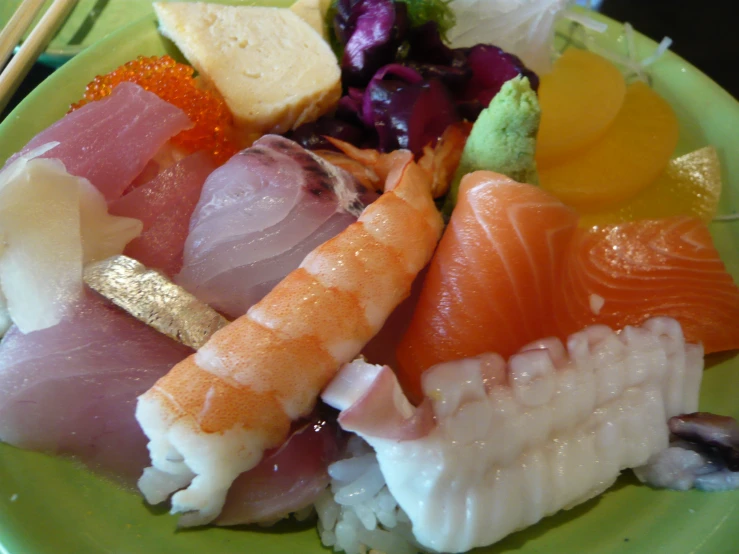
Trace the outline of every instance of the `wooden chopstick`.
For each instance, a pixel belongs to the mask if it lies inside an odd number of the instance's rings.
[[[22,80],[55,33],[77,0],[55,0],[26,39],[17,53],[0,74],[0,111],[5,107]],[[30,17],[31,21],[37,12],[32,10],[37,0],[25,0],[18,10],[26,9],[34,12]],[[18,34],[19,30],[9,29],[8,37]],[[28,13],[20,14],[18,20],[25,21],[28,17]],[[20,32],[21,37],[30,23],[30,20]],[[20,39],[20,35],[11,47],[10,51]],[[10,24],[19,12],[16,12],[11,19]],[[5,29],[2,37],[5,38]]]
[[[13,50],[19,43],[23,35],[30,26],[33,20],[43,5],[44,0],[24,0],[15,11],[10,19],[0,33],[0,68],[2,68],[9,58]]]

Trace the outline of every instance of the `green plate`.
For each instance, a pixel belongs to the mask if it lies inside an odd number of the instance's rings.
[[[49,44],[45,52],[40,56],[39,61],[50,66],[58,67],[87,47],[98,42],[113,32],[130,23],[152,14],[152,0],[79,0]],[[0,0],[0,29],[7,23],[23,0]],[[208,0],[213,3],[250,5],[258,2],[258,0]],[[48,0],[37,17],[36,22],[52,2],[54,0]],[[178,0],[182,1],[197,1],[195,0]]]
[[[175,531],[176,520],[159,509],[149,509],[137,495],[123,490],[67,462],[0,444],[0,554],[83,554],[214,553],[313,554],[324,553],[314,527],[283,525],[271,530],[210,528],[201,530]],[[624,476],[615,487],[599,498],[545,520],[479,553],[605,553],[734,554],[739,552],[739,492],[713,493],[656,491],[636,484],[632,476]],[[137,56],[170,53],[173,47],[159,37],[153,17],[130,25],[74,58],[25,99],[0,127],[0,161],[21,147],[35,134],[62,116],[70,103],[81,97],[85,84],[96,75],[108,71]],[[739,208],[739,158],[734,154],[739,146],[739,104],[712,81],[675,55],[668,54],[652,68],[653,85],[668,99],[679,115],[682,135],[678,154],[710,143],[718,147],[724,166],[726,188],[721,207],[723,214]],[[709,359],[701,399],[701,409],[739,416],[739,360],[727,355]],[[739,278],[739,224],[713,224],[712,229],[718,246],[735,279]],[[609,31],[597,39],[600,45],[623,51],[625,44],[621,26],[610,21]],[[640,36],[635,39],[640,58],[650,54],[656,44]]]

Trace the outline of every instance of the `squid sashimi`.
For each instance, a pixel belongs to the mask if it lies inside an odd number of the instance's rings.
[[[472,548],[492,544],[512,532],[532,525],[546,516],[588,500],[610,487],[623,469],[643,466],[656,454],[669,447],[668,418],[696,410],[703,367],[702,346],[685,342],[679,323],[669,318],[652,318],[639,327],[626,327],[618,333],[600,324],[569,336],[565,345],[557,339],[544,339],[526,346],[507,360],[493,353],[433,366],[423,376],[423,401],[417,409],[406,399],[391,369],[358,361],[346,365],[322,394],[323,401],[341,410],[339,422],[343,429],[354,432],[368,442],[375,451],[379,466],[356,475],[357,484],[345,483],[345,490],[355,490],[371,471],[380,472],[387,488],[374,487],[375,494],[361,503],[347,502],[329,509],[319,507],[321,534],[336,533],[353,521],[386,517],[376,504],[398,505],[419,544],[436,552],[465,552]],[[365,545],[380,549],[376,534],[366,533]],[[381,528],[393,530],[402,518],[397,514]],[[396,547],[392,552],[418,552],[407,542],[404,548]]]
[[[669,316],[681,322],[687,341],[703,343],[707,353],[739,347],[739,290],[723,265],[704,224],[697,219],[677,218],[636,222],[594,229],[577,229],[577,215],[546,192],[490,172],[477,172],[463,178],[463,193],[432,261],[413,318],[398,347],[399,379],[410,395],[419,400],[421,373],[435,364],[493,351],[507,357],[526,343],[541,337],[555,336],[561,339],[591,324],[602,323],[617,329],[627,325],[638,325],[651,316]]]
[[[160,172],[150,180],[110,204],[109,213],[116,215],[130,217],[140,220],[144,226],[142,234],[127,245],[124,254],[136,259],[148,267],[160,269],[171,277],[181,270],[184,246],[188,234],[190,218],[198,202],[204,182],[216,167],[210,157],[202,151],[186,157]]]
[[[147,464],[146,439],[134,419],[136,397],[145,391],[175,363],[186,357],[192,351],[130,316],[92,292],[87,292],[80,303],[74,307],[73,315],[50,328],[26,334],[13,327],[0,344],[0,440],[19,447],[75,457],[91,467],[132,484]]]
[[[191,126],[190,120],[183,111],[133,83],[120,83],[109,96],[96,102],[92,102],[69,114],[34,137],[18,155],[21,155],[42,145],[53,142],[60,143],[55,149],[46,153],[43,157],[60,159],[70,174],[88,179],[104,196],[108,202],[118,199],[165,143],[172,137]]]
[[[415,276],[428,262],[441,233],[442,221],[431,196],[431,180],[407,154],[388,175],[384,195],[365,209],[357,221],[307,255],[298,269],[292,272],[246,314],[215,333],[197,353],[177,365],[138,400],[136,416],[148,438],[153,471],[170,484],[172,513],[182,513],[179,523],[186,526],[206,524],[218,517],[232,482],[241,473],[259,464],[265,450],[280,446],[288,436],[292,423],[310,413],[323,387],[331,380],[341,365],[352,360],[379,329],[396,306],[408,295]],[[149,501],[162,500],[162,489],[150,487],[142,479],[140,488]]]
[[[184,265],[176,281],[206,303],[232,317],[243,315],[249,307],[258,301],[291,271],[295,269],[309,252],[344,229],[355,220],[365,205],[377,197],[376,193],[370,193],[348,173],[326,162],[290,140],[277,136],[266,136],[232,158],[207,179],[199,202],[193,214],[184,253]]]

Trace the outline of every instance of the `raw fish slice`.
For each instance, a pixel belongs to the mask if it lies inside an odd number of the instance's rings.
[[[739,348],[739,291],[720,259],[705,223],[695,218],[679,217],[578,230],[576,214],[544,191],[529,185],[522,185],[488,172],[476,172],[463,178],[462,196],[433,258],[413,318],[397,349],[399,380],[414,401],[420,400],[420,377],[424,370],[438,363],[494,351],[506,357],[537,337],[555,336],[564,340],[568,335],[590,324],[605,324],[615,328],[640,324],[651,316],[668,316],[680,321],[687,341],[703,343],[706,353]]]
[[[339,422],[345,430],[357,433],[376,450],[378,463],[390,492],[410,519],[417,542],[435,552],[465,552],[475,547],[492,544],[510,533],[533,524],[544,517],[585,501],[608,489],[623,469],[642,466],[655,454],[667,448],[669,440],[668,418],[697,409],[703,366],[703,348],[685,342],[678,322],[668,318],[653,318],[639,328],[627,327],[618,334],[604,326],[589,327],[569,337],[565,346],[557,340],[546,339],[530,345],[504,362],[500,356],[489,355],[441,364],[428,370],[423,377],[424,404],[415,409],[403,394],[391,370],[357,361],[346,365],[324,391],[322,400],[341,411]],[[431,403],[435,423],[421,436],[396,437],[397,430],[418,416]]]
[[[182,110],[162,100],[157,96],[132,83],[120,83],[106,99],[90,103],[66,116],[33,138],[19,154],[25,153],[49,142],[61,143],[53,150],[42,157],[61,159],[70,174],[88,179],[104,196],[108,202],[117,199],[144,168],[157,152],[170,138],[191,126],[191,122]]]
[[[293,142],[281,137],[269,135],[262,138],[212,173],[203,187],[200,200],[193,214],[184,253],[184,265],[176,281],[204,301],[234,318],[242,315],[288,273],[297,267],[307,253],[351,224],[366,203],[377,197],[374,193],[368,193],[351,175],[315,156]]]
[[[188,234],[190,219],[200,197],[201,190],[206,179],[216,167],[209,155],[202,152],[190,155],[162,171],[151,180],[110,204],[109,209],[111,214],[130,217],[142,221],[144,228],[142,235],[130,242],[123,253],[136,259],[148,267],[161,269],[169,276],[175,275],[181,268],[184,245]]]
[[[559,336],[564,336],[588,324],[601,323],[617,329],[626,325],[637,325],[652,315],[672,316],[681,323],[687,341],[703,343],[706,353],[739,348],[739,290],[719,257],[706,224],[697,218],[679,217],[631,222],[618,225],[579,230],[569,248],[560,287],[561,293],[553,297]],[[595,314],[590,303],[593,295],[603,299],[602,305]]]
[[[214,523],[223,526],[253,523],[270,523],[312,505],[329,484],[328,466],[339,458],[340,432],[335,422],[316,417],[293,434],[282,447],[271,453],[266,454],[259,464],[236,479],[230,488],[223,510]]]
[[[418,274],[414,281],[409,296],[394,310],[378,333],[365,347],[362,351],[362,355],[372,364],[387,365],[391,367],[397,367],[396,351],[399,343],[409,325],[418,303],[423,283],[427,274],[427,267]]]
[[[246,313],[247,309],[260,300],[285,277],[286,268],[292,267],[296,260],[301,260],[317,247],[333,237],[347,227],[346,219],[353,221],[353,217],[345,214],[335,214],[315,232],[289,250],[271,257],[257,261],[248,267],[237,266],[220,273],[196,289],[196,293],[200,300],[233,317]],[[244,275],[248,268],[250,281],[247,289],[244,285]]]
[[[517,183],[504,176],[489,172],[477,172],[465,177],[460,188],[460,199],[430,265],[416,311],[397,352],[401,382],[417,400],[420,391],[418,377],[425,369],[437,363],[473,356],[489,351],[509,356],[524,344],[549,333],[551,312],[549,308],[554,290],[554,278],[560,266],[562,256],[577,225],[576,213],[540,188]]]
[[[0,440],[20,447],[76,457],[94,469],[119,477],[131,484],[148,462],[146,439],[134,417],[136,398],[191,351],[112,306],[96,294],[88,292],[71,317],[53,327],[24,335],[16,328],[11,328],[0,345]]]
[[[113,306],[98,295],[88,291],[72,317],[50,328],[25,335],[13,327],[0,344],[0,440],[19,447],[73,457],[91,468],[127,486],[134,486],[149,461],[146,438],[134,417],[136,398],[192,350],[170,339]],[[338,444],[337,428],[316,417],[306,430],[301,430],[253,470],[236,479],[219,524],[226,525],[278,519],[311,504],[328,484],[327,466],[336,459]]]

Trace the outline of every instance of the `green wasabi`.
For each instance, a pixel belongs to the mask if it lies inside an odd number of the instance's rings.
[[[482,170],[494,171],[505,175],[521,183],[538,184],[535,157],[536,136],[540,120],[540,109],[537,96],[526,77],[518,76],[506,82],[487,108],[481,112],[472,129],[466,144],[443,209],[444,214],[448,219],[457,201],[459,184],[463,176],[473,171]]]

